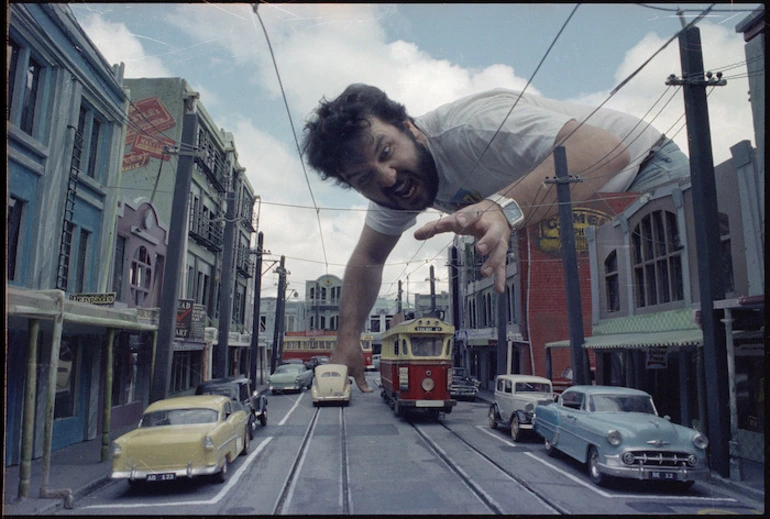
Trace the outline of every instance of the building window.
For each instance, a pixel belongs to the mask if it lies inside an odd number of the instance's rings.
[[[56,391],[54,411],[54,419],[71,417],[76,415],[77,389],[76,383],[78,379],[76,367],[79,365],[78,349],[76,340],[63,337],[60,344],[58,366],[56,380]]]
[[[620,310],[620,303],[619,284],[617,251],[612,251],[607,257],[604,262],[605,274],[605,285],[607,312],[616,312]]]
[[[172,392],[180,392],[197,386],[201,381],[201,375],[200,352],[186,351],[173,352],[172,369],[172,377],[171,384]]]
[[[80,150],[78,156],[73,158],[73,164],[79,171],[84,173],[89,177],[101,182],[102,181],[101,168],[102,159],[100,151],[102,150],[103,144],[108,137],[106,120],[102,116],[83,101],[81,105],[78,122],[77,135],[81,142]],[[85,164],[85,170],[81,169]]]
[[[267,317],[264,315],[260,315],[259,322],[259,329],[260,333],[264,333],[266,331],[267,323]]]
[[[725,294],[735,291],[733,265],[731,247],[730,226],[728,214],[718,213],[721,247],[721,253],[723,275],[722,276]]]
[[[122,290],[123,286],[123,271],[125,263],[125,259],[126,237],[118,235],[116,241],[113,271],[113,278],[112,289],[116,294],[116,300],[122,301],[123,294]]]
[[[634,284],[636,306],[640,308],[684,300],[682,262],[681,254],[683,248],[679,238],[678,224],[674,213],[658,210],[644,216],[635,228],[632,236]]]
[[[152,267],[150,255],[144,246],[140,246],[137,250],[133,257],[129,274],[130,276],[129,280],[131,293],[131,300],[134,305],[139,306],[145,306],[145,302],[151,302],[146,299],[150,292],[152,277]]]
[[[10,51],[10,61],[8,73],[8,109],[7,116],[9,121],[17,125],[21,130],[30,135],[34,135],[35,119],[40,117],[39,111],[40,105],[40,94],[43,72],[43,67],[37,59],[31,55],[29,48],[23,47],[11,39],[9,43]]]
[[[18,251],[19,239],[24,202],[18,198],[13,196],[9,196],[8,201],[7,228],[7,241],[8,252],[7,271],[8,281],[16,280],[16,267]]]
[[[374,317],[370,318],[370,331],[373,333],[378,333],[381,331],[380,328],[380,320],[379,316]]]
[[[82,229],[81,228],[78,245],[78,253],[76,271],[75,288],[75,292],[84,292],[87,288],[88,285],[85,281],[88,255],[90,232]]]

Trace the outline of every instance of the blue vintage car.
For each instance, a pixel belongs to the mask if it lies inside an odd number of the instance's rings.
[[[690,487],[697,480],[704,479],[708,473],[706,449],[708,445],[708,439],[700,432],[671,422],[668,417],[659,417],[651,396],[642,390],[621,387],[584,385],[570,387],[561,394],[557,402],[538,406],[535,411],[534,430],[545,439],[546,452],[551,456],[558,450],[587,465],[590,477],[595,484],[602,485],[611,477],[667,481],[684,489]]]

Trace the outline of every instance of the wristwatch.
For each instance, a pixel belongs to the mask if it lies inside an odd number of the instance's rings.
[[[496,195],[486,197],[486,199],[499,205],[501,208],[503,213],[507,219],[511,229],[515,229],[524,219],[523,213],[518,203],[514,199]]]

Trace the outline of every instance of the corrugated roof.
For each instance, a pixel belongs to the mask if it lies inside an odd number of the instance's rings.
[[[611,334],[597,335],[585,338],[583,349],[640,349],[650,347],[676,347],[692,345],[699,346],[703,344],[703,332],[699,329],[678,330],[653,332],[639,332],[620,334]],[[570,346],[569,340],[546,343],[545,348],[566,348]]]

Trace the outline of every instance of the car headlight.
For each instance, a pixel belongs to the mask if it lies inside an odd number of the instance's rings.
[[[203,445],[205,450],[213,450],[214,448],[214,443],[210,435],[206,435],[203,440]]]
[[[424,391],[431,391],[435,388],[435,383],[433,379],[431,378],[424,378],[421,382],[421,386]]]
[[[705,450],[708,446],[709,442],[706,436],[699,432],[693,437],[692,441],[695,447]]]
[[[532,413],[533,412],[535,407],[533,403],[529,402],[531,403],[527,403],[525,407],[525,411],[528,413]]]
[[[115,441],[112,442],[111,450],[113,457],[119,456],[122,452],[122,449],[119,443]]]
[[[607,441],[610,445],[615,446],[619,445],[622,441],[622,436],[619,431],[613,429],[607,432],[605,437]]]

